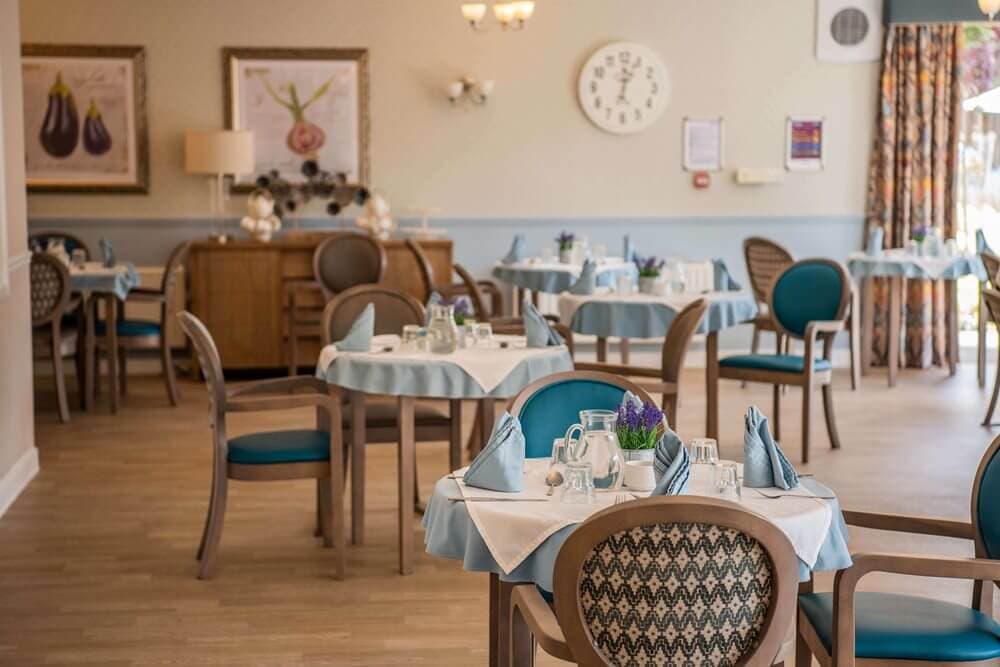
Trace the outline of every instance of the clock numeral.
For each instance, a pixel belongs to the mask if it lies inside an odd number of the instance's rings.
[[[639,70],[642,66],[642,58],[641,56],[637,56],[633,66],[635,70]]]
[[[653,98],[649,97],[646,102],[646,106],[649,110],[653,108]]]
[[[651,83],[650,93],[651,95],[655,95],[658,93],[659,89],[658,83],[654,81],[654,82]]]
[[[626,115],[624,111],[621,111],[619,115],[619,120],[620,124],[624,125],[626,122]]]
[[[655,72],[654,67],[650,66],[646,68],[646,78],[652,80],[654,77]]]
[[[596,109],[600,109],[602,105],[602,100],[600,96],[597,96],[594,100],[594,105]]]
[[[631,54],[627,51],[620,51],[619,54],[619,60],[621,63],[626,64],[630,62]]]
[[[605,58],[605,64],[609,67],[613,67],[615,64],[615,59],[613,55],[607,55]]]
[[[591,93],[596,93],[598,88],[597,84],[595,81],[591,81],[590,85],[590,89]]]

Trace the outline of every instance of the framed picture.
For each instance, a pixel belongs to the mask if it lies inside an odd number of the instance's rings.
[[[823,117],[789,116],[786,122],[786,169],[790,171],[818,171],[824,169],[824,121]]]
[[[724,161],[724,120],[720,117],[712,118],[683,118],[683,168],[687,171],[705,171],[712,172],[722,170]]]
[[[92,192],[147,193],[149,185],[149,165],[146,103],[145,50],[137,46],[93,46],[24,44],[22,48],[22,66],[27,186],[30,192]]]
[[[256,167],[256,174],[240,176],[234,185],[237,190],[249,191],[257,175],[276,170],[288,181],[293,183],[305,181],[300,167],[305,160],[317,160],[321,169],[334,173],[343,173],[350,184],[367,185],[369,177],[368,139],[369,129],[367,49],[315,49],[227,48],[223,50],[226,124],[228,129],[253,130]]]

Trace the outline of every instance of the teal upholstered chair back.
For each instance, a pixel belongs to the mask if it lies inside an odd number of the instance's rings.
[[[972,494],[972,519],[976,534],[977,556],[993,559],[1000,558],[1000,436],[993,442],[981,461]]]
[[[841,320],[845,317],[850,298],[850,279],[842,266],[835,262],[823,259],[806,259],[793,264],[783,271],[774,282],[770,294],[770,309],[777,323],[788,333],[799,338],[803,337],[809,322]]]
[[[564,436],[570,425],[579,422],[579,411],[591,409],[617,410],[627,389],[646,401],[653,401],[645,391],[621,377],[603,372],[573,371],[551,375],[528,386],[516,397],[511,409],[512,415],[519,418],[525,438],[527,458],[542,458],[551,456],[553,440]]]

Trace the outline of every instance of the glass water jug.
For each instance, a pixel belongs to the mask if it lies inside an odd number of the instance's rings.
[[[430,352],[438,354],[449,354],[456,351],[458,344],[458,330],[454,318],[454,305],[435,304],[430,306],[430,321],[427,328],[427,334]]]
[[[624,471],[624,457],[620,448],[616,430],[617,412],[605,410],[584,410],[579,413],[580,423],[571,425],[565,436],[565,441],[573,460],[590,463],[592,467],[594,486],[601,490],[616,490],[621,487]],[[577,440],[572,438],[579,432]]]

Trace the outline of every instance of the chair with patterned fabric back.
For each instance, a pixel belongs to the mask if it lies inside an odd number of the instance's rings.
[[[587,666],[622,665],[772,665],[793,620],[798,583],[796,555],[786,535],[772,523],[732,502],[706,498],[676,496],[650,498],[616,505],[591,516],[566,539],[556,559],[554,582],[554,612],[534,586],[516,586],[512,592],[510,621],[513,646],[531,646],[523,637],[529,632],[544,651],[560,659]]]
[[[63,423],[69,422],[70,418],[62,359],[68,356],[76,356],[77,383],[82,397],[83,391],[83,347],[80,337],[82,323],[78,318],[76,326],[67,326],[67,314],[74,311],[79,312],[79,299],[71,296],[70,276],[66,267],[60,260],[43,252],[36,252],[31,255],[30,274],[30,290],[33,339],[39,343],[39,357],[43,346],[45,356],[51,356],[55,381],[60,419]]]

